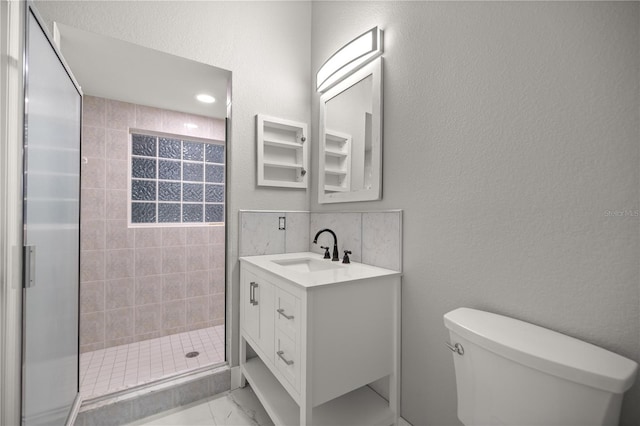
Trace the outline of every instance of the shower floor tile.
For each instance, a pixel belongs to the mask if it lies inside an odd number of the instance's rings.
[[[158,379],[195,368],[222,363],[225,356],[224,325],[216,326],[108,348],[80,354],[80,392],[83,399],[92,398]],[[198,356],[187,359],[186,354],[194,351],[200,352]]]

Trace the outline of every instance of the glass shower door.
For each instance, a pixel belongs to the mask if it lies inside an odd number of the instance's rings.
[[[23,342],[22,425],[64,425],[78,393],[79,214],[80,139],[81,95],[38,21],[30,4],[27,9],[27,72],[25,102],[24,222],[25,268],[23,308]]]

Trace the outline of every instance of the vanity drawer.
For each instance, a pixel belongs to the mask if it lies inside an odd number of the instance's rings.
[[[276,309],[275,313],[276,317],[276,328],[295,341],[297,339],[300,317],[300,303],[298,298],[281,289],[278,289],[276,299]]]
[[[279,330],[276,333],[276,347],[275,360],[277,368],[284,378],[298,391],[300,387],[300,354],[298,346],[294,340],[290,338]]]

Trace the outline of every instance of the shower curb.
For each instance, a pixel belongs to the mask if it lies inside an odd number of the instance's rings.
[[[225,364],[221,366],[209,366],[163,379],[151,383],[133,387],[107,395],[83,401],[74,424],[76,426],[114,426],[126,424],[165,411],[195,402],[229,390],[231,381],[231,374],[229,366]]]

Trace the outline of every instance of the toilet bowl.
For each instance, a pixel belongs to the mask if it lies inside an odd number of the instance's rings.
[[[495,425],[523,426],[527,425],[562,426],[618,425],[623,394],[634,384],[638,368],[637,363],[607,350],[565,335],[519,320],[487,312],[466,308],[459,308],[444,315],[445,325],[449,330],[455,370],[458,402],[458,417],[466,426]]]

